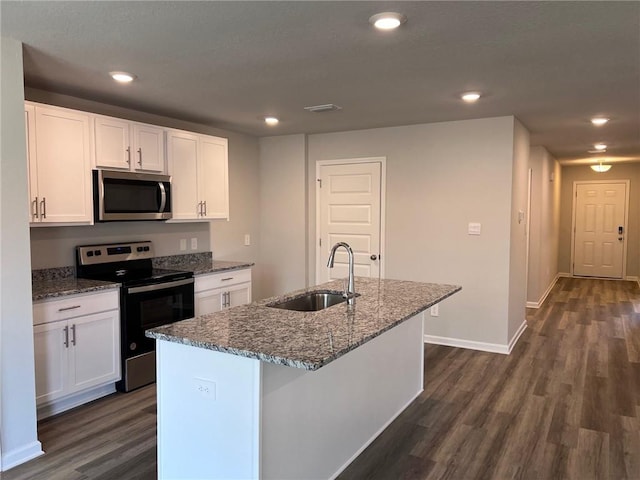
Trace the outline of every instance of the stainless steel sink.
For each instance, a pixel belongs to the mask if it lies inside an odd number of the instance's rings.
[[[342,293],[338,293],[327,291],[312,291],[286,301],[267,304],[268,307],[298,311],[309,312],[322,310],[337,304],[345,302],[346,300]]]

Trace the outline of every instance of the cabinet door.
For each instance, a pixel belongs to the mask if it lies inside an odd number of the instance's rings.
[[[223,295],[224,291],[220,289],[213,290],[209,290],[201,292],[195,294],[195,316],[203,315],[220,311],[223,309],[224,296]]]
[[[68,382],[68,349],[65,344],[68,337],[67,322],[63,321],[34,326],[35,377],[36,401],[38,405],[58,398],[66,394],[66,386]]]
[[[136,170],[140,170],[158,172],[165,172],[164,137],[164,131],[162,128],[143,124],[133,124],[133,136],[134,156],[135,160],[134,167]]]
[[[25,104],[25,119],[26,141],[26,149],[29,173],[28,177],[29,213],[29,222],[35,222],[39,220],[39,216],[38,209],[39,205],[37,195],[38,195],[37,180],[37,167],[35,143],[35,108],[33,105]]]
[[[92,223],[92,206],[90,151],[90,118],[88,114],[62,109],[36,106],[35,110],[36,146],[36,162],[38,197],[40,212],[40,221],[48,223]]]
[[[198,219],[200,210],[197,186],[198,136],[187,132],[169,131],[167,135],[167,149],[169,169],[169,173],[172,177],[172,208],[174,220]]]
[[[95,146],[95,158],[97,167],[121,169],[129,170],[131,162],[130,122],[115,118],[108,117],[96,116],[94,120]]]
[[[120,379],[120,349],[119,314],[117,310],[105,312],[79,317],[69,321],[70,353],[69,370],[70,374],[69,385],[69,392],[73,392]]]
[[[200,154],[198,176],[198,180],[199,200],[204,202],[204,217],[208,219],[228,219],[229,215],[228,186],[228,166],[227,139],[207,136],[200,136]]]
[[[227,289],[227,301],[230,307],[247,304],[251,302],[251,283],[245,283],[232,286]]]

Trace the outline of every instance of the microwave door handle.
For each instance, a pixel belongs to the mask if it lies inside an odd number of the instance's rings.
[[[166,204],[166,191],[163,182],[158,182],[158,185],[160,193],[160,202],[159,213],[160,213],[164,212]]]

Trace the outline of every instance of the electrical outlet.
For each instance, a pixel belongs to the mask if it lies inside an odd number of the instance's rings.
[[[249,234],[245,234],[244,239],[244,244],[245,246],[249,246],[251,245],[250,236]]]
[[[197,250],[198,246],[198,242],[196,237],[192,237],[194,238],[191,238],[191,250]]]
[[[194,383],[196,391],[203,397],[209,400],[216,400],[216,383],[211,381],[199,378],[195,378],[195,383]]]
[[[439,316],[439,304],[434,304],[436,305],[431,306],[430,313],[431,316],[435,317]]]
[[[185,251],[187,248],[187,243],[186,239],[180,239],[179,245],[180,251]]]

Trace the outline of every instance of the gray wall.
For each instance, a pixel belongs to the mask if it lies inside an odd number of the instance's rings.
[[[260,288],[256,293],[256,298],[277,295],[305,287],[307,283],[307,260],[306,237],[307,231],[306,180],[306,138],[302,135],[260,138],[260,208],[262,213],[260,221],[261,241],[259,251],[261,274],[259,281]]]
[[[527,301],[531,306],[538,305],[549,288],[555,280],[558,270],[558,254],[560,211],[561,167],[554,157],[543,147],[531,147],[529,165],[532,171],[529,263]]]
[[[596,173],[586,165],[576,166],[562,166],[562,175],[560,225],[560,235],[558,268],[559,272],[567,274],[571,272],[571,238],[573,195],[573,182],[578,181],[595,181],[630,180],[629,211],[629,220],[627,236],[627,242],[628,248],[627,252],[626,275],[630,277],[640,277],[640,163],[620,163],[613,165],[609,171],[604,173]]]
[[[463,290],[441,304],[439,317],[426,317],[426,333],[431,336],[464,341],[471,346],[475,343],[505,346],[508,342],[510,292],[509,288],[513,169],[514,157],[514,117],[500,117],[485,119],[335,133],[309,136],[308,152],[309,252],[309,282],[313,285],[315,276],[315,172],[315,162],[322,160],[383,156],[387,158],[386,223],[386,277],[411,280],[462,285]],[[481,222],[483,235],[470,237],[467,233],[468,222]],[[518,307],[517,322],[522,323],[524,307],[524,303]]]
[[[29,249],[29,236],[27,202],[27,172],[23,94],[22,43],[2,37],[1,42],[1,105],[0,222],[0,260],[2,268],[0,279],[0,439],[1,453],[0,470],[8,468],[41,452],[41,445],[37,442],[34,368],[33,326],[31,300],[31,283]]]
[[[73,248],[78,244],[147,239],[153,240],[157,255],[167,255],[185,253],[179,250],[179,239],[198,238],[198,251],[213,251],[214,258],[257,262],[259,238],[259,193],[258,142],[256,138],[212,127],[127,109],[79,98],[28,88],[25,93],[28,100],[164,126],[229,138],[230,220],[214,220],[209,222],[168,224],[151,222],[118,222],[88,226],[60,227],[32,227],[31,232],[33,269],[73,265]],[[244,234],[251,234],[252,246],[244,246]]]

